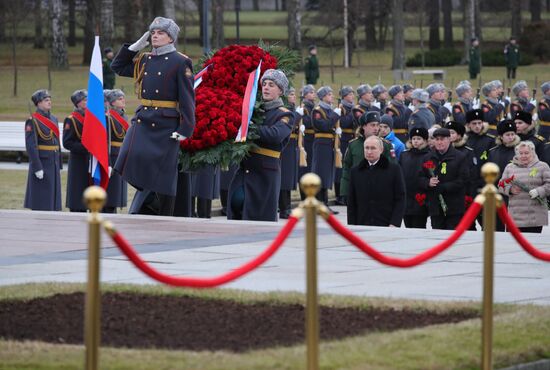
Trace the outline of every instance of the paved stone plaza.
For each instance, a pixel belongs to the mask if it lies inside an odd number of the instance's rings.
[[[451,248],[436,258],[418,267],[403,269],[383,266],[364,254],[332,231],[324,221],[319,218],[319,293],[438,300],[482,300],[482,232],[468,232]],[[117,228],[152,266],[169,274],[195,276],[216,276],[237,267],[258,255],[274,238],[282,226],[282,220],[278,223],[231,221],[218,217],[209,220],[181,218],[119,215],[104,215],[105,219],[112,220]],[[53,281],[62,282],[86,282],[87,233],[86,215],[62,212],[41,212],[0,210],[0,285]],[[508,233],[496,233],[495,302],[550,304],[550,264],[535,259],[524,252]],[[257,270],[229,284],[224,287],[260,291],[305,291],[304,219],[302,220],[287,241],[273,257]],[[381,252],[403,257],[413,256],[445,239],[451,232],[445,231],[398,229],[353,226],[353,230]],[[101,281],[108,283],[152,284],[156,283],[132,266],[104,232],[102,242]],[[540,235],[529,235],[528,239],[541,250],[550,251],[550,231],[547,226]],[[335,207],[341,211],[340,220],[345,221],[345,207]]]

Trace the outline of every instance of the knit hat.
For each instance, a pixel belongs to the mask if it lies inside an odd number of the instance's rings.
[[[425,140],[428,140],[429,134],[427,129],[423,127],[415,127],[411,129],[409,133],[409,138],[412,139],[412,137],[416,136],[420,136],[421,137]]]
[[[389,126],[393,131],[393,120],[392,116],[388,115],[389,114],[385,114],[380,117],[380,123]]]
[[[388,93],[392,99],[393,98],[398,94],[398,93],[403,92],[403,87],[400,85],[394,85],[389,88]]]
[[[548,82],[544,82],[541,86],[541,89],[543,93],[543,94],[547,94],[547,93],[550,89],[550,81],[546,81]]]
[[[326,95],[333,92],[332,88],[329,86],[323,86],[317,90],[317,95],[319,99],[323,99]]]
[[[304,86],[303,87],[301,91],[302,97],[303,97],[309,93],[314,92],[315,92],[315,87],[313,85],[309,84]]]
[[[114,90],[109,90],[106,96],[108,102],[111,104],[115,101],[121,97],[124,97],[125,95],[123,91],[119,89],[112,89]]]
[[[529,88],[528,87],[528,86],[526,82],[527,81],[521,80],[515,83],[512,88],[512,93],[513,91],[514,95],[518,96],[521,91]]]
[[[477,120],[485,121],[484,120],[484,113],[482,109],[476,109],[466,112],[466,122],[469,123],[472,121]]]
[[[151,31],[155,29],[165,31],[170,37],[174,42],[176,41],[180,30],[179,26],[171,19],[162,17],[156,17],[150,25],[148,30]]]
[[[284,72],[278,69],[277,70],[273,69],[269,69],[264,72],[264,73],[261,79],[262,84],[265,80],[270,80],[274,82],[280,89],[281,90],[283,95],[286,95],[288,91],[289,82]]]
[[[433,133],[433,137],[450,137],[450,133],[449,129],[445,128],[437,128]]]
[[[460,97],[469,90],[471,90],[471,86],[469,82],[467,83],[464,82],[466,81],[461,81],[457,86],[455,90],[457,96]]]
[[[421,89],[414,89],[412,93],[411,98],[419,101],[424,103],[428,101],[429,100],[429,96],[427,92],[425,90]]]
[[[454,130],[459,136],[464,136],[466,129],[464,125],[462,123],[454,121],[450,121],[446,123],[444,127],[450,130]]]
[[[360,97],[366,93],[372,92],[372,87],[368,84],[362,84],[364,85],[360,85],[357,89],[357,93],[358,97]]]
[[[380,116],[379,112],[375,111],[368,111],[370,112],[365,112],[359,119],[360,126],[361,125],[365,125],[372,122],[380,123]]]
[[[340,90],[340,97],[343,98],[349,94],[354,92],[353,88],[350,86],[343,86]]]
[[[75,90],[71,96],[71,100],[75,107],[83,100],[86,98],[87,98],[87,90],[82,89],[80,90]]]
[[[497,128],[497,132],[499,136],[503,136],[505,132],[512,132],[516,133],[517,131],[516,125],[514,121],[512,120],[503,120],[498,123]]]
[[[373,85],[372,92],[373,94],[376,99],[380,94],[381,94],[386,91],[387,91],[386,87],[382,84],[378,84],[374,86]]]
[[[531,125],[532,121],[532,116],[531,114],[527,112],[522,110],[518,110],[513,113],[513,120],[520,120],[528,124],[529,125]]]
[[[51,98],[51,96],[48,90],[44,89],[41,89],[36,91],[32,94],[31,99],[35,105],[36,107],[38,103],[45,99],[49,97]]]

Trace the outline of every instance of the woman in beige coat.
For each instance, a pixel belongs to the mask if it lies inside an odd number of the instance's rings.
[[[509,196],[509,213],[516,224],[522,232],[532,232],[541,233],[543,225],[548,225],[548,209],[546,199],[550,194],[550,168],[546,163],[539,160],[533,143],[529,141],[522,141],[515,148],[515,155],[511,163],[507,165],[503,173],[502,179],[499,185],[499,191],[504,194]],[[509,180],[513,177],[513,181]]]

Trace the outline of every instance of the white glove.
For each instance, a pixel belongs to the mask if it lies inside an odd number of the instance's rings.
[[[335,108],[334,111],[338,116],[341,116],[341,108]]]
[[[452,104],[450,102],[446,102],[443,106],[448,110],[451,111],[452,109]]]
[[[537,189],[533,189],[529,191],[529,196],[530,194],[531,199],[534,199],[539,196]]]
[[[537,101],[535,99],[531,99],[530,101],[530,105],[531,104],[535,106],[537,105]]]
[[[128,49],[132,51],[137,52],[149,45],[149,41],[147,40],[151,32],[147,31],[137,40],[137,41],[128,47]]]
[[[108,168],[108,176],[110,179],[112,172],[112,168],[110,165]]]
[[[505,109],[506,105],[505,101],[500,101],[499,104],[503,106]]]
[[[342,133],[342,129],[339,127],[338,126],[335,130],[335,132],[337,135],[341,135]]]
[[[508,103],[511,103],[511,98],[508,96],[506,96],[505,99]]]
[[[305,125],[301,124],[299,128],[299,129],[302,134],[306,134],[305,133],[306,128]]]
[[[302,116],[304,115],[304,108],[302,107],[297,107],[296,110],[297,113]]]
[[[38,170],[40,171],[37,171],[34,173],[36,177],[40,180],[42,180],[44,176],[44,171],[42,170]]]
[[[411,103],[408,105],[408,109],[412,111],[416,110],[415,109],[415,106]]]
[[[376,101],[372,103],[372,105],[379,109],[380,109],[381,105],[380,102]]]
[[[532,115],[532,121],[537,121],[538,119],[538,115],[539,114],[535,113]]]
[[[177,132],[173,132],[170,137],[170,138],[178,141],[179,142],[180,142],[186,139],[186,137],[182,135]]]
[[[480,105],[481,107],[479,99],[475,99],[472,105],[472,108],[475,109],[480,109]]]

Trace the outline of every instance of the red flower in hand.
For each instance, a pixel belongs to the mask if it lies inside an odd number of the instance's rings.
[[[415,199],[417,203],[421,206],[424,206],[426,198],[426,194],[421,193],[417,193],[415,196]]]
[[[430,160],[423,163],[423,168],[431,170],[435,169],[436,167],[433,161]]]
[[[504,180],[504,183],[507,184],[511,183],[515,178],[515,175],[513,175],[509,178]]]

